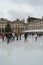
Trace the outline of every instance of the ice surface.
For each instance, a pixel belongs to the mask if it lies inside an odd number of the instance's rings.
[[[17,41],[16,42],[16,38],[15,41],[13,41],[8,44],[7,43],[5,40],[3,43],[1,38],[0,40],[0,65],[43,65],[43,36],[37,38],[37,41],[35,41],[35,37],[33,36],[28,36],[28,39],[26,43],[24,40],[24,36],[22,36],[22,39]]]

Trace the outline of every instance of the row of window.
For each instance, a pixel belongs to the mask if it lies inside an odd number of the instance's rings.
[[[14,27],[23,27],[23,25],[21,24],[13,24]]]
[[[43,22],[39,22],[37,23],[33,23],[29,25],[28,24],[28,28],[43,28]]]
[[[14,29],[14,31],[23,31],[23,29]]]
[[[33,27],[28,27],[28,29],[43,29],[43,26],[35,26]]]

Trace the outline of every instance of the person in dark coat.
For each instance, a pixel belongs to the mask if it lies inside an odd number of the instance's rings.
[[[10,37],[11,38],[9,33],[7,33],[7,43],[11,42],[10,41]]]
[[[25,33],[24,36],[26,38],[23,40],[27,42],[27,33]]]
[[[20,41],[21,39],[21,33],[20,35]]]

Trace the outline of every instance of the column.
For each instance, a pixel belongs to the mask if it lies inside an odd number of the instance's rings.
[[[1,29],[1,34],[2,32],[2,27]]]

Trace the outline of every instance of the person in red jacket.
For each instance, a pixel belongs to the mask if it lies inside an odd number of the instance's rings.
[[[4,42],[4,33],[2,33],[2,39]]]

